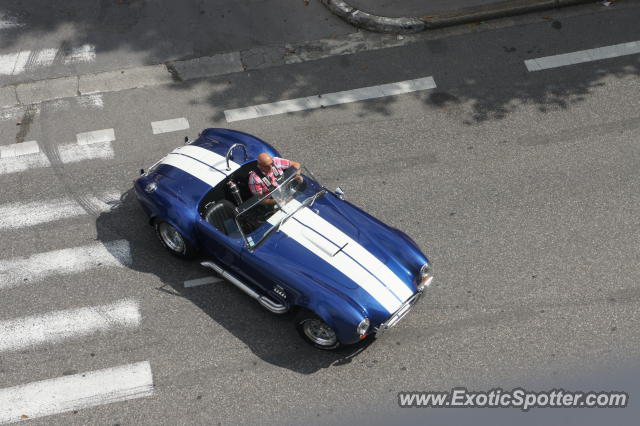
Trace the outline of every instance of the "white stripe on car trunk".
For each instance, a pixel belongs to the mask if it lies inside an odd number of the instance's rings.
[[[151,367],[148,361],[82,373],[20,385],[0,390],[0,423],[11,423],[76,410],[153,395],[154,389]]]
[[[121,267],[130,264],[132,260],[128,240],[117,240],[104,243],[97,243],[89,245],[58,250],[21,257],[0,260],[0,289],[18,286],[45,279],[51,276],[77,273],[91,269],[109,267]]]
[[[44,343],[55,343],[113,329],[137,327],[140,323],[141,317],[137,301],[125,300],[115,303],[106,305],[56,311],[45,314],[13,319],[0,322],[0,352],[20,350]]]
[[[228,175],[240,167],[239,164],[231,160],[229,162],[229,166],[232,170],[227,170],[226,159],[225,157],[202,147],[191,145],[185,145],[175,149],[173,152],[177,152],[184,155],[191,157],[207,164]],[[242,149],[237,149],[237,152],[242,152]]]
[[[345,275],[368,293],[390,313],[394,312],[401,307],[402,301],[388,288],[379,281],[370,271],[366,269],[358,262],[342,251],[334,256],[328,252],[326,240],[320,235],[310,233],[306,226],[296,220],[300,213],[307,208],[301,210],[283,224],[280,229],[297,242]],[[276,225],[281,218],[295,210],[301,204],[294,200],[286,204],[284,209],[276,213],[269,219],[269,223]],[[335,253],[341,248],[336,245]]]
[[[213,187],[214,187],[226,177],[226,175],[214,168],[208,166],[190,157],[174,152],[168,155],[163,159],[161,164],[169,165],[179,169],[191,175]]]

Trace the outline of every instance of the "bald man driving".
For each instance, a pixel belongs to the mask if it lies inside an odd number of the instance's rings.
[[[272,157],[267,153],[260,153],[257,158],[257,168],[249,172],[248,185],[251,193],[258,196],[263,196],[279,185],[278,180],[282,175],[284,170],[290,167],[294,167],[299,175],[301,166],[298,162],[276,157]],[[266,204],[275,204],[275,200],[269,198],[263,201]],[[303,177],[299,176],[295,178],[301,181]]]

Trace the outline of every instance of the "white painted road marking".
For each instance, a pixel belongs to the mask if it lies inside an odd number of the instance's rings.
[[[33,69],[52,65],[57,55],[59,49],[55,48],[49,48],[36,51],[27,50],[0,55],[0,75],[17,75]],[[95,46],[86,44],[79,47],[71,49],[70,53],[63,58],[64,64],[70,64],[84,62],[90,62],[95,60]]]
[[[69,339],[90,335],[94,333],[107,331],[111,329],[130,328],[139,326],[141,318],[137,301],[127,300],[107,305],[57,311],[44,314],[8,320],[0,322],[0,352],[20,350],[44,343],[54,343]]]
[[[2,146],[0,146],[0,159],[5,158],[11,158],[26,155],[39,153],[40,151],[37,141],[28,141]]]
[[[42,280],[55,275],[78,273],[89,269],[109,267],[122,267],[132,263],[129,242],[125,240],[117,240],[104,243],[97,243],[85,246],[58,250],[21,257],[0,260],[0,289],[14,287]]]
[[[212,284],[220,282],[224,281],[223,280],[222,278],[214,276],[208,276],[210,277],[205,277],[196,279],[188,280],[184,282],[184,287],[186,288]]]
[[[319,108],[329,106],[408,93],[436,88],[435,80],[431,77],[423,78],[361,88],[350,90],[270,103],[229,110],[224,111],[227,122],[231,122],[286,113]]]
[[[63,163],[73,163],[88,160],[113,158],[115,154],[111,143],[115,138],[114,129],[106,129],[96,131],[77,134],[77,142],[58,146],[57,150],[59,159]],[[21,172],[28,169],[50,167],[51,163],[46,154],[40,151],[37,141],[30,141],[0,147],[0,174],[5,174]]]
[[[636,54],[640,54],[640,40],[631,42],[580,51],[526,60],[525,64],[529,72],[531,72],[588,62]]]
[[[84,145],[96,143],[106,142],[110,142],[115,140],[115,133],[113,128],[109,128],[111,129],[106,129],[93,131],[82,133],[76,135],[78,145]]]
[[[152,130],[153,134],[158,134],[188,129],[190,127],[187,119],[182,117],[180,118],[172,119],[160,121],[155,121],[151,123]]]
[[[151,396],[154,391],[152,372],[148,361],[138,363],[40,381],[0,390],[0,423],[8,423],[20,421],[26,417],[30,419],[106,404]]]
[[[69,218],[86,215],[88,212],[75,200],[68,197],[62,198],[28,202],[20,202],[0,205],[0,230],[7,229],[17,229]],[[86,195],[81,197],[84,204],[88,206],[93,214],[109,211],[118,201],[120,197],[119,193],[111,191],[96,196]]]

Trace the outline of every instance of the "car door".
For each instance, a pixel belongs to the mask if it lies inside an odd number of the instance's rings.
[[[240,278],[244,277],[241,265],[241,251],[243,247],[243,241],[241,237],[230,237],[226,235],[218,229],[200,217],[197,220],[196,226],[199,235],[200,245],[204,252],[203,254],[207,256],[221,267]]]

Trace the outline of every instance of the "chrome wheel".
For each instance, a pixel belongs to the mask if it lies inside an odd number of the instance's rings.
[[[328,347],[333,346],[337,343],[337,337],[334,331],[324,322],[318,319],[306,319],[302,325],[302,329],[306,337],[315,344]]]
[[[170,250],[181,254],[185,252],[186,245],[184,240],[179,232],[172,226],[165,222],[162,222],[158,228],[159,235],[163,242]]]

